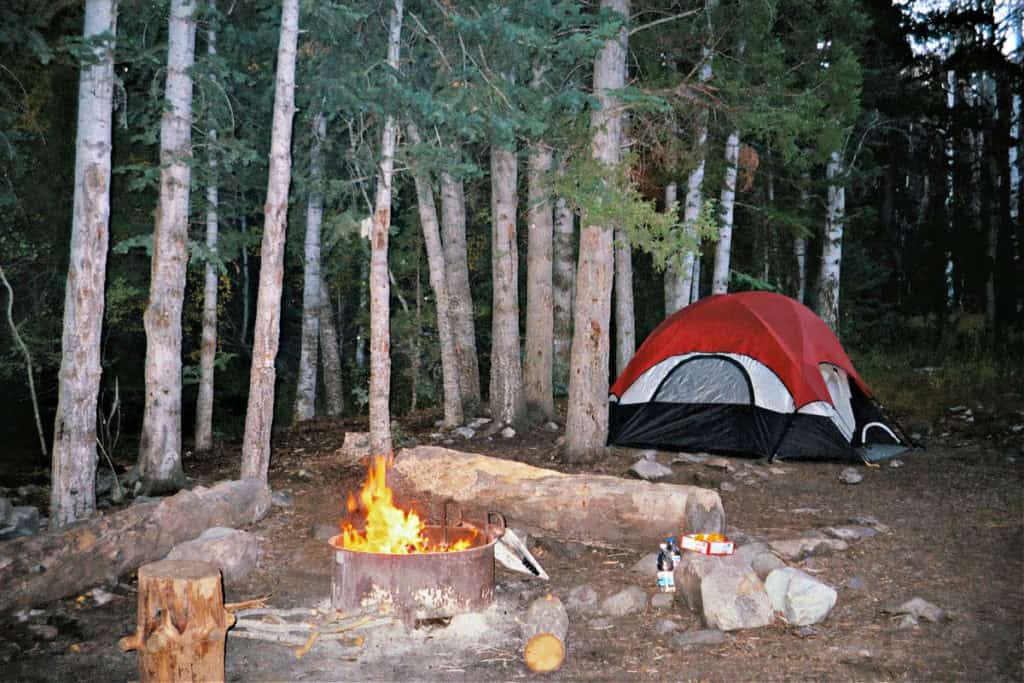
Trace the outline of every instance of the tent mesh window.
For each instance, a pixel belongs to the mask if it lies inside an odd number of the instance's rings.
[[[748,405],[753,403],[750,379],[740,365],[731,359],[718,356],[702,356],[683,361],[670,372],[656,392],[653,401],[666,403],[731,404],[741,404]]]

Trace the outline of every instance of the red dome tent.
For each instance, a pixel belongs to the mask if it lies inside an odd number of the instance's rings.
[[[609,443],[622,446],[718,452],[780,458],[859,460],[855,447],[870,443],[898,445],[902,443],[873,402],[872,395],[831,330],[809,309],[788,297],[768,292],[746,292],[708,297],[673,314],[649,335],[611,389]]]

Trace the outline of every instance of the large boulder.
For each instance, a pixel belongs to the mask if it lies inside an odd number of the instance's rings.
[[[774,609],[780,613],[788,623],[797,626],[806,626],[818,623],[824,619],[836,603],[837,593],[835,589],[802,571],[791,567],[785,567],[771,572],[765,582],[765,588]]]
[[[762,581],[774,570],[786,566],[784,562],[774,553],[770,550],[767,544],[762,542],[756,542],[739,546],[734,554],[750,565],[753,570]]]
[[[255,568],[259,558],[259,547],[257,538],[252,534],[244,531],[223,527],[213,527],[205,531],[198,538],[176,545],[165,559],[204,561],[213,563],[220,568],[226,585],[239,581],[244,578]]]
[[[689,607],[702,615],[705,625],[710,629],[728,631],[766,626],[773,622],[774,614],[763,584],[744,557],[735,555],[721,557],[705,556],[694,553],[685,553],[675,572],[677,591]]]

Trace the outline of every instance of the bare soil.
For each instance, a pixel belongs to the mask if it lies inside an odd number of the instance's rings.
[[[572,587],[590,583],[603,598],[633,584],[654,592],[653,580],[632,571],[633,564],[653,548],[598,549],[541,537],[531,545],[552,580],[547,584],[499,568],[496,605],[487,615],[424,626],[409,634],[397,626],[368,635],[363,653],[343,658],[329,657],[317,648],[299,660],[286,646],[228,638],[227,669],[228,680],[506,680],[510,679],[743,681],[764,680],[1024,680],[1024,435],[949,432],[924,449],[904,455],[902,467],[859,468],[864,482],[851,486],[838,481],[843,464],[781,462],[770,466],[739,458],[729,459],[732,470],[677,463],[670,481],[716,488],[727,482],[737,489],[721,493],[731,533],[740,538],[790,537],[871,514],[892,531],[852,543],[847,551],[806,560],[797,565],[838,589],[839,600],[825,622],[803,630],[785,625],[730,633],[724,644],[688,650],[672,646],[672,635],[657,636],[653,624],[667,617],[685,630],[701,628],[699,617],[680,604],[661,610],[650,607],[621,619],[571,614],[567,661],[559,672],[545,676],[530,673],[521,662],[513,618],[532,598],[550,590],[565,599]],[[346,431],[363,429],[358,423],[319,421],[276,434],[270,476],[273,490],[288,490],[296,500],[291,508],[278,508],[251,530],[260,537],[263,555],[258,568],[242,584],[226,587],[229,602],[268,594],[275,607],[312,606],[329,598],[331,555],[327,545],[310,534],[315,524],[336,524],[345,513],[345,497],[363,482],[364,468],[344,465],[335,454]],[[137,677],[136,656],[119,652],[116,640],[134,630],[136,601],[132,576],[111,589],[115,599],[101,607],[88,595],[41,606],[42,612],[23,622],[11,615],[0,617],[0,680],[131,680]],[[539,428],[514,439],[458,439],[450,446],[572,472],[559,462],[556,435]],[[239,446],[223,445],[213,454],[185,459],[187,475],[198,484],[237,475]],[[904,628],[882,607],[918,596],[948,611],[947,620]],[[589,470],[624,476],[638,453],[616,449]],[[421,443],[432,443],[434,414],[423,414],[401,421],[405,430]],[[28,629],[31,623],[56,626],[57,638],[48,641]],[[516,511],[505,510],[512,526]]]

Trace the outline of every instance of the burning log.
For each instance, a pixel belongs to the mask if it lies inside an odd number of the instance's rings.
[[[532,532],[599,546],[632,548],[656,546],[668,536],[694,532],[722,532],[725,526],[725,516],[718,492],[693,486],[658,484],[609,476],[584,474],[571,475],[507,460],[435,447],[423,446],[399,451],[388,478],[398,492],[412,496],[430,494],[435,504],[451,498],[476,518],[483,518],[489,510],[502,510],[512,524],[525,527]]]
[[[531,671],[542,673],[555,671],[561,667],[566,654],[565,643],[569,624],[567,612],[560,599],[549,594],[534,601],[530,606],[525,617],[521,623],[521,629],[526,642],[523,653],[524,660]]]
[[[210,488],[197,487],[161,501],[136,504],[125,509],[34,536],[0,543],[0,612],[31,606],[77,593],[90,587],[106,583],[146,563],[163,558],[175,544],[195,538],[209,527],[220,526],[238,527],[248,525],[264,517],[270,508],[270,493],[265,483],[252,479],[225,482]]]
[[[224,661],[226,632],[235,621],[234,616],[224,608],[221,576],[217,565],[205,562],[165,560],[141,566],[138,576],[138,624],[136,633],[120,640],[121,651],[137,650],[139,654],[140,680],[144,683],[151,681],[224,681]]]

